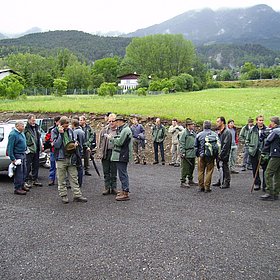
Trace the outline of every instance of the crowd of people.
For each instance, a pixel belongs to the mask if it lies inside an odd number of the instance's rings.
[[[168,165],[181,168],[180,187],[185,188],[197,186],[199,191],[208,193],[212,191],[211,186],[216,186],[222,189],[231,188],[231,175],[239,173],[236,168],[239,140],[243,146],[243,158],[241,171],[252,170],[253,180],[252,190],[257,191],[261,189],[265,192],[259,199],[264,200],[275,200],[279,199],[280,185],[280,122],[277,116],[271,118],[269,127],[264,126],[264,117],[260,114],[256,119],[256,124],[251,117],[239,134],[232,119],[227,122],[223,116],[216,118],[215,130],[210,120],[203,121],[202,131],[196,133],[194,121],[189,118],[186,119],[185,126],[179,125],[177,119],[173,119],[168,129],[161,123],[160,118],[156,118],[151,130],[154,154],[154,165],[159,164],[159,151],[161,159],[161,164],[165,166],[165,156],[164,143],[167,136],[171,135],[171,152],[172,158]],[[91,160],[95,165],[94,156],[97,150],[100,154],[104,179],[104,186],[103,195],[115,194],[117,202],[129,200],[129,187],[128,164],[134,156],[134,164],[147,164],[145,152],[147,140],[144,126],[139,121],[138,117],[133,117],[131,126],[124,116],[108,113],[97,140],[95,131],[88,123],[84,115],[70,119],[65,116],[58,116],[54,118],[54,124],[49,130],[45,137],[44,145],[46,149],[50,149],[50,155],[49,186],[55,185],[56,180],[58,187],[58,193],[63,203],[69,203],[68,194],[68,188],[72,189],[74,202],[87,202],[87,198],[82,195],[83,176],[91,176],[89,165]],[[36,116],[31,114],[26,125],[21,121],[17,121],[14,129],[9,136],[7,151],[12,163],[22,162],[16,166],[14,173],[14,193],[18,195],[25,195],[34,186],[41,187],[42,183],[38,181],[39,167],[39,155],[42,149],[42,141],[39,127],[36,123]],[[219,180],[212,184],[212,176],[216,164],[219,174]],[[198,182],[194,181],[194,170],[197,162]],[[117,175],[121,184],[121,191],[117,191]],[[264,177],[260,178],[260,166]]]

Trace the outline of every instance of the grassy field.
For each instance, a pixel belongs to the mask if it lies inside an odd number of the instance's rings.
[[[267,123],[270,116],[280,115],[280,89],[276,88],[245,88],[243,89],[215,89],[196,92],[180,93],[147,96],[123,95],[111,97],[102,97],[90,95],[72,96],[65,96],[61,98],[52,96],[44,96],[28,97],[24,100],[18,100],[14,101],[6,100],[1,100],[0,107],[0,112],[8,111],[21,112],[36,112],[45,113],[49,112],[72,113],[92,112],[97,114],[101,114],[109,111],[127,115],[136,114],[148,117],[159,117],[167,119],[177,118],[182,121],[188,117],[192,118],[198,123],[202,123],[206,118],[215,121],[217,116],[225,116],[226,119],[233,118],[238,126],[245,124],[248,117],[254,117],[260,114],[264,115]]]

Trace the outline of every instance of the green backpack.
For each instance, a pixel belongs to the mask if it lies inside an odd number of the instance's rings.
[[[206,157],[213,157],[215,158],[219,156],[221,150],[221,146],[219,138],[217,134],[213,132],[209,134],[205,137],[205,149],[204,153]]]

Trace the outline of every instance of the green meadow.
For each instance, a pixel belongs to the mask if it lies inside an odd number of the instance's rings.
[[[227,119],[231,118],[234,119],[236,124],[240,126],[245,123],[248,117],[255,117],[260,114],[264,115],[267,124],[269,117],[276,115],[280,115],[280,88],[240,88],[238,89],[213,89],[195,92],[174,93],[168,94],[140,96],[132,95],[117,95],[113,97],[102,97],[95,95],[70,95],[61,97],[49,96],[29,96],[25,99],[19,100],[1,100],[0,107],[1,112],[7,111],[22,112],[35,112],[46,113],[50,112],[69,113],[91,113],[102,114],[108,112],[115,112],[119,114],[130,115],[136,114],[141,116],[150,117],[160,117],[166,119],[176,118],[182,121],[189,117],[193,119],[198,123],[202,123],[206,119],[215,121],[217,116],[223,116]]]

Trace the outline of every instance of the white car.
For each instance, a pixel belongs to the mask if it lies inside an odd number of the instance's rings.
[[[8,135],[9,137],[10,132],[14,129],[15,125],[11,123],[0,123],[0,171],[7,171],[10,163],[11,163],[10,159],[7,155]],[[46,165],[47,161],[47,154],[43,152],[41,153],[40,154],[40,165]]]

